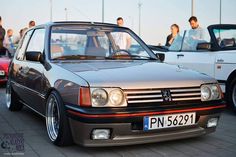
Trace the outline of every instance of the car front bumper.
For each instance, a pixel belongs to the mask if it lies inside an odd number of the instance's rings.
[[[197,117],[195,125],[170,128],[160,129],[148,131],[143,131],[143,118],[142,113],[137,114],[139,115],[132,116],[132,114],[127,114],[127,118],[125,114],[120,114],[125,116],[119,117],[119,114],[115,115],[110,117],[107,114],[104,118],[94,116],[92,121],[89,121],[85,115],[86,119],[80,118],[84,115],[79,114],[79,119],[75,118],[76,112],[67,112],[71,115],[69,119],[72,133],[74,141],[77,144],[89,147],[117,146],[138,144],[151,143],[165,141],[194,137],[203,135],[211,133],[215,131],[216,127],[211,127],[207,128],[207,123],[210,118],[219,118],[221,112],[225,105],[217,106],[215,108],[211,108],[207,107],[203,108],[199,108],[183,110],[171,110],[169,114],[172,112],[177,113],[196,112]],[[110,138],[105,140],[96,140],[92,139],[92,133],[94,129],[109,129],[111,132]],[[163,111],[163,113],[156,113],[158,112],[149,113],[153,115],[161,115],[168,111]],[[143,114],[148,115],[148,112]]]
[[[208,119],[212,117],[219,117],[221,114],[213,114],[215,115],[201,116],[197,124],[191,127],[175,128],[163,130],[145,132],[141,130],[132,130],[132,123],[98,123],[100,124],[92,123],[84,123],[71,119],[70,118],[71,129],[74,141],[77,144],[89,147],[115,146],[129,145],[138,144],[151,143],[165,141],[194,137],[204,135],[215,131],[216,127],[206,128],[206,124]],[[111,139],[105,140],[92,140],[91,135],[92,131],[96,128],[97,129],[102,128],[100,129],[109,128],[112,134]]]

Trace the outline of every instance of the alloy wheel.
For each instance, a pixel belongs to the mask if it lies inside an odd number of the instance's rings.
[[[6,94],[6,104],[8,108],[10,108],[11,102],[11,88],[8,84],[7,86],[6,89],[7,87]]]
[[[57,139],[59,131],[60,115],[59,109],[58,106],[58,102],[55,96],[53,94],[49,99],[47,106],[47,110],[46,119],[47,130],[49,137],[52,141],[55,141]]]

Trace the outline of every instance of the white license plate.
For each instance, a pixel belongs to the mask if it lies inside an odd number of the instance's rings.
[[[186,126],[193,125],[195,124],[196,114],[195,112],[191,112],[191,113],[171,114],[165,115],[152,116],[148,116],[144,117],[144,131],[152,130],[157,129],[168,128],[175,127]]]
[[[5,72],[4,71],[0,71],[0,76],[5,76]]]

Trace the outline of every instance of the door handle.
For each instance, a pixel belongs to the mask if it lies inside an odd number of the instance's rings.
[[[184,54],[177,54],[177,58],[184,57]]]

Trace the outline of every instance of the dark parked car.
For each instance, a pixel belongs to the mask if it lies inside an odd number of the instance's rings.
[[[47,134],[53,143],[61,146],[75,143],[87,146],[108,146],[138,144],[193,137],[210,133],[215,131],[221,112],[225,106],[222,100],[222,93],[216,80],[212,78],[194,71],[182,69],[174,65],[168,65],[159,61],[158,56],[154,54],[142,40],[129,29],[110,24],[82,22],[54,22],[32,28],[26,32],[10,65],[6,94],[7,107],[12,111],[20,110],[24,105],[46,118]],[[131,46],[125,42],[126,37],[131,38]]]

